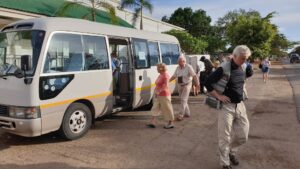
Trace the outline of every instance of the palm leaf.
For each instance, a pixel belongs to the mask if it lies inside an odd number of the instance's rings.
[[[150,11],[151,14],[153,10],[153,6],[152,3],[151,5],[149,1],[143,1],[143,2],[142,6]]]
[[[57,9],[58,10],[54,12],[52,16],[65,16],[67,11],[73,9],[74,9],[82,7],[82,5],[86,5],[86,3],[82,2],[73,2],[65,1],[61,7]]]
[[[270,21],[270,19],[274,17],[275,13],[276,15],[277,13],[278,12],[274,11],[272,12],[268,14],[266,14],[268,15],[261,19],[263,20]]]
[[[83,18],[81,19],[88,19],[88,15],[89,16],[93,13],[87,13],[81,17]]]
[[[96,3],[97,7],[102,7],[108,10],[110,14],[112,22],[112,23],[116,24],[118,22],[115,9],[114,6],[108,3],[99,1]]]
[[[121,3],[121,9],[124,9],[126,7],[131,7],[129,8],[134,7],[141,5],[137,3],[136,0],[123,0]]]

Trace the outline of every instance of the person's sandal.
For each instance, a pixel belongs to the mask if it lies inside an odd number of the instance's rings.
[[[183,116],[177,116],[176,119],[178,121],[182,121],[183,120]]]
[[[155,128],[157,127],[153,124],[147,124],[146,126],[150,128]]]
[[[174,128],[174,125],[170,124],[166,125],[165,124],[164,129],[170,129]]]
[[[191,116],[186,114],[185,113],[184,118],[189,118]]]

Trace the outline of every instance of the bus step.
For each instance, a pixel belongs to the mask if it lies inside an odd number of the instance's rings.
[[[123,110],[123,107],[115,107],[114,109],[113,107],[112,113],[121,112],[119,111]]]

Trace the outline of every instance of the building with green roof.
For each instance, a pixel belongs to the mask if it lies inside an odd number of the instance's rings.
[[[17,20],[38,17],[55,17],[57,11],[63,6],[64,0],[0,0],[0,26],[2,27],[7,24]],[[90,7],[84,6],[78,8],[71,8],[66,11],[64,17],[78,18],[82,18],[88,11]],[[112,24],[111,18],[109,13],[101,10],[96,10],[96,21],[101,23]],[[124,20],[118,17],[117,25],[131,28],[135,28],[133,26]],[[91,18],[86,18],[89,19]]]
[[[0,0],[0,28],[10,23],[18,20],[39,17],[53,17],[57,11],[61,8],[65,0]],[[153,18],[149,16],[143,15],[144,30],[148,31],[157,32],[163,32],[168,31],[172,29],[179,30],[184,30],[183,28],[161,21]],[[109,3],[115,7],[116,13],[118,20],[117,25],[132,28],[136,25],[136,29],[139,29],[139,24],[137,21],[137,25],[130,24],[134,15],[134,12],[124,9],[119,8],[121,0],[109,0]],[[80,9],[76,8],[70,9],[65,12],[66,17],[78,18],[82,18],[90,8],[86,6],[82,6]],[[97,22],[112,24],[111,19],[109,13],[102,10],[98,10],[96,18]],[[79,2],[88,0],[68,0],[71,1],[75,1]]]

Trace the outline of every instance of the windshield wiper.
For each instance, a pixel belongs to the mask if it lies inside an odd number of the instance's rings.
[[[2,69],[1,72],[0,77],[4,79],[8,79],[5,77],[10,76],[14,76],[18,78],[23,78],[24,76],[22,70],[16,66],[11,64],[7,64],[7,63],[0,69]]]
[[[4,75],[0,75],[0,78],[7,80],[6,76]]]

